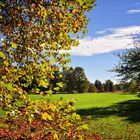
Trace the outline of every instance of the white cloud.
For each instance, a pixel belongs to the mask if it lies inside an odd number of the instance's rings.
[[[133,36],[138,33],[139,29],[139,26],[130,26],[128,27],[117,28],[105,29],[107,30],[96,32],[98,33],[98,37],[94,38],[88,37],[90,38],[81,39],[80,41],[80,45],[77,47],[73,47],[72,50],[67,51],[72,55],[85,56],[91,56],[97,54],[103,53],[107,53],[112,51],[124,49],[128,48],[132,48],[133,47],[132,42],[132,36]]]
[[[133,14],[140,13],[140,9],[131,9],[126,12],[129,14]]]

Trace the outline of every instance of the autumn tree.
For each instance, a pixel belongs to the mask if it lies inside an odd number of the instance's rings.
[[[27,92],[22,88],[30,85],[33,79],[36,79],[36,83],[41,87],[48,88],[52,79],[54,79],[54,71],[58,70],[58,71],[65,67],[69,59],[67,58],[68,54],[60,52],[62,50],[69,50],[73,47],[78,45],[78,41],[76,39],[72,38],[70,34],[78,33],[79,31],[86,32],[86,26],[90,20],[86,17],[86,13],[92,9],[95,0],[46,0],[1,0],[0,3],[0,71],[0,77],[1,107],[7,111],[5,118],[1,119],[0,139],[49,139],[53,140],[60,139],[79,139],[92,137],[87,132],[87,127],[85,123],[81,123],[81,119],[80,116],[72,112],[72,100],[65,104],[63,100],[60,100],[56,103],[51,103],[47,101],[40,100],[36,101],[32,101],[26,96]],[[52,94],[52,89],[47,89],[46,94]],[[55,88],[59,88],[60,84],[56,84]],[[39,92],[39,90],[34,89],[34,93]],[[20,79],[27,82],[20,82]]]
[[[0,57],[1,64],[0,75],[1,81],[2,95],[4,95],[3,102],[8,105],[7,99],[7,95],[11,95],[11,99],[15,93],[20,95],[26,93],[21,87],[31,83],[31,82],[34,77],[40,86],[48,87],[50,80],[54,78],[54,72],[57,67],[58,70],[65,66],[68,60],[66,57],[69,55],[64,53],[58,53],[62,50],[68,50],[72,47],[78,45],[78,41],[72,38],[68,33],[76,33],[81,30],[85,31],[85,28],[88,23],[88,19],[86,17],[85,12],[89,11],[92,8],[94,1],[91,0],[87,1],[78,0],[74,2],[72,1],[61,1],[52,0],[48,1],[44,0],[40,1],[27,1],[23,0],[19,1],[14,1],[4,0],[0,2],[0,34],[1,38],[0,49]],[[17,81],[21,77],[27,81],[27,84],[22,85]]]

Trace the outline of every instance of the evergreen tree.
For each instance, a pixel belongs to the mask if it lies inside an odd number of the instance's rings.
[[[74,71],[72,67],[68,70],[64,70],[63,73],[63,82],[64,84],[63,91],[68,93],[72,93],[75,88],[74,89],[75,85],[75,78],[73,74],[73,70]]]
[[[94,84],[96,86],[97,90],[97,92],[102,92],[103,89],[102,84],[99,80],[96,80]]]
[[[112,92],[114,91],[114,86],[112,81],[111,80],[107,80],[105,83],[105,91]]]
[[[75,78],[75,83],[74,81],[75,85],[75,90],[79,92],[80,93],[87,92],[89,87],[89,82],[85,74],[84,69],[80,67],[76,67],[73,72],[73,74]]]

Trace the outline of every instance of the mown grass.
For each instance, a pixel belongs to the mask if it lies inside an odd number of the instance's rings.
[[[78,113],[83,116],[90,115],[92,116],[92,119],[91,119],[89,124],[91,129],[92,131],[92,129],[99,133],[103,138],[103,140],[140,140],[140,98],[137,97],[133,95],[125,94],[105,93],[96,93],[98,94],[92,93],[86,93],[82,94],[61,94],[53,95],[49,100],[53,101],[57,100],[62,97],[65,101],[66,100],[73,98],[76,100],[75,108]],[[39,98],[47,99],[49,98],[44,96],[38,95],[29,95],[29,96],[32,100],[41,99]],[[2,112],[2,110],[0,113],[4,114]]]
[[[65,100],[72,98],[76,100],[75,108],[79,114],[83,116],[89,115],[93,116],[89,123],[90,128],[100,134],[103,138],[103,140],[140,140],[140,98],[137,97],[133,95],[125,94],[101,93],[103,94],[96,93],[98,94],[90,94],[87,93],[83,94],[65,94],[53,95],[50,100],[56,100],[62,97]],[[36,99],[41,98],[41,96],[31,95],[30,96],[31,99]]]

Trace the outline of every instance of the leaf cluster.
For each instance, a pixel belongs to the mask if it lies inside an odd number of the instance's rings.
[[[88,130],[87,122],[82,120],[80,116],[74,112],[73,111],[74,100],[70,100],[66,102],[64,102],[62,98],[56,102],[55,103],[47,101],[40,100],[38,101],[33,101],[28,104],[28,105],[20,107],[18,110],[14,111],[12,110],[8,112],[5,119],[1,119],[0,138],[1,139],[3,140],[8,139],[24,139],[49,140],[100,140],[101,138],[98,134],[94,133],[89,133]]]

